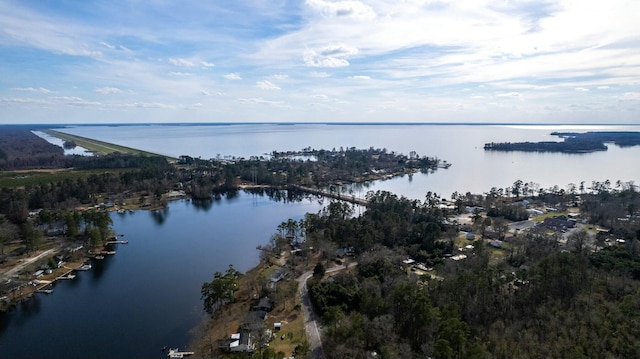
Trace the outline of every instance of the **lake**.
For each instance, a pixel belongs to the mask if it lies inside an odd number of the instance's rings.
[[[54,294],[37,296],[0,318],[0,357],[15,358],[114,358],[160,358],[166,355],[159,350],[165,345],[183,348],[189,343],[189,332],[204,316],[200,299],[200,287],[216,271],[224,271],[230,263],[244,272],[259,262],[256,246],[265,244],[281,222],[289,218],[298,219],[308,212],[317,212],[322,206],[316,201],[286,203],[273,201],[265,197],[240,192],[234,197],[221,199],[204,205],[186,201],[171,202],[167,210],[112,214],[114,230],[124,235],[130,244],[118,246],[116,255],[95,263],[92,270],[80,273],[75,280],[56,284]],[[354,187],[354,192],[361,196],[369,190],[387,190],[412,198],[422,199],[428,190],[448,197],[453,191],[479,193],[486,192],[492,187],[508,187],[516,180],[535,182],[546,188],[555,185],[565,188],[570,183],[612,180],[640,182],[639,147],[625,148],[610,145],[607,152],[576,155],[543,153],[485,152],[482,145],[487,142],[552,140],[551,131],[640,130],[640,126],[526,126],[504,125],[400,125],[244,124],[240,125],[174,125],[76,126],[62,129],[69,133],[170,156],[188,155],[201,158],[261,156],[272,151],[297,150],[304,148],[376,147],[407,154],[414,150],[421,156],[437,157],[452,164],[449,169],[441,169],[431,174],[416,174]]]
[[[112,213],[113,229],[130,242],[116,246],[117,254],[93,263],[93,269],[79,273],[74,280],[57,282],[51,295],[38,294],[9,313],[0,317],[0,358],[159,358],[167,356],[159,350],[164,346],[184,348],[190,341],[190,332],[205,316],[200,298],[200,288],[203,283],[212,279],[214,272],[227,270],[229,264],[243,272],[255,266],[259,260],[257,246],[266,244],[281,222],[289,218],[300,219],[308,212],[317,212],[322,206],[316,201],[276,202],[266,197],[240,192],[233,198],[224,197],[205,205],[184,200],[172,202],[165,211],[139,211],[121,214]]]
[[[640,126],[568,125],[450,125],[418,124],[414,125],[368,124],[361,125],[325,124],[249,124],[195,125],[136,125],[78,126],[66,128],[60,131],[175,157],[186,155],[208,159],[228,156],[245,157],[265,155],[273,151],[300,150],[307,147],[328,149],[344,147],[369,148],[383,148],[405,154],[415,150],[421,156],[437,157],[452,164],[448,170],[439,170],[432,174],[422,174],[373,183],[363,190],[386,190],[415,199],[423,199],[428,190],[448,198],[454,192],[485,193],[493,187],[507,188],[517,180],[536,183],[545,189],[557,185],[565,189],[570,182],[578,185],[584,180],[587,187],[594,181],[634,181],[640,184],[640,167],[635,165],[640,157],[640,146],[626,148],[610,145],[608,151],[585,154],[502,152],[483,151],[484,144],[490,142],[548,141],[560,139],[549,134],[554,131],[640,131]]]

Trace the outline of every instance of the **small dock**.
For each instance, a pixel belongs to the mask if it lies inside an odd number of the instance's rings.
[[[74,274],[69,273],[69,274],[64,275],[57,278],[57,280],[71,280],[75,279],[76,275]]]
[[[70,280],[75,279],[76,275],[71,272],[73,272],[72,268],[71,270],[69,270],[60,276],[55,279],[58,280]]]
[[[183,358],[194,354],[195,353],[191,351],[189,352],[183,352],[179,351],[176,347],[176,349],[169,349],[169,351],[167,355],[170,358]]]
[[[92,265],[90,264],[84,264],[76,268],[75,269],[75,270],[80,271],[87,271],[91,269],[92,267]]]
[[[112,241],[107,241],[106,240],[105,245],[114,244],[127,244],[129,243],[128,240],[110,240]]]

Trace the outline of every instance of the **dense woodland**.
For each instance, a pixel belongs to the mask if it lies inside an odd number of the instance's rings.
[[[613,143],[622,147],[627,147],[640,145],[640,132],[626,132],[602,131],[600,132],[588,132],[584,133],[568,132],[552,132],[551,135],[558,136],[564,140],[560,142],[552,141],[530,142],[513,142],[489,143],[485,144],[484,149],[492,151],[514,151],[539,152],[584,153],[598,151],[606,151],[608,148],[605,143]]]
[[[640,247],[638,243],[640,223],[635,215],[639,197],[633,185],[628,184],[617,189],[607,188],[579,195],[584,199],[581,209],[594,223],[612,225],[612,236],[625,239],[625,244],[593,251],[584,245],[584,233],[573,234],[566,247],[559,246],[556,235],[546,231],[532,230],[512,239],[514,250],[506,261],[491,261],[488,246],[482,241],[475,241],[473,255],[465,261],[458,262],[441,258],[451,251],[452,239],[439,211],[428,198],[422,203],[384,193],[371,194],[372,208],[359,217],[341,216],[342,211],[329,209],[317,215],[308,215],[304,221],[311,241],[321,238],[335,238],[339,245],[354,246],[359,265],[351,272],[338,275],[327,281],[316,281],[311,287],[312,300],[328,329],[325,350],[330,358],[365,358],[373,352],[384,358],[627,358],[640,356],[640,342],[636,339],[640,333]],[[408,257],[434,265],[440,278],[413,275],[401,262]],[[469,196],[477,205],[495,205],[495,197]],[[571,202],[577,194],[562,193],[566,202]],[[612,221],[610,211],[622,216]],[[473,226],[481,226],[484,221],[479,217]]]
[[[35,168],[57,168],[64,167],[66,160],[63,149],[46,141],[30,132],[32,127],[18,126],[2,126],[0,133],[0,170],[17,170]]]

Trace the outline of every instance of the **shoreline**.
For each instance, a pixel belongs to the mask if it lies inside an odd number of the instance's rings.
[[[34,267],[51,260],[69,248],[61,245],[69,240],[57,238],[51,248],[36,251],[34,255],[15,259],[15,265],[3,269],[0,277],[7,285],[16,279],[23,281],[21,285],[15,287],[0,295],[0,314],[9,312],[21,303],[28,300],[39,291],[46,287],[54,285],[57,280],[71,278],[61,278],[76,270],[84,264],[94,260],[104,260],[97,256],[104,256],[116,255],[115,251],[109,249],[108,247],[114,244],[126,244],[127,240],[120,240],[115,232],[111,232],[101,247],[96,249],[83,251],[83,253],[73,254],[71,262],[65,262],[64,266],[53,269],[51,273],[44,274],[31,280],[19,277],[24,276],[30,277],[35,273]],[[147,207],[130,203],[123,206],[116,206],[103,210],[109,212],[115,212],[119,214],[143,210],[148,211],[154,211],[166,208],[171,200],[186,199],[185,195],[181,196],[168,197],[154,203]]]
[[[312,270],[318,259],[316,254],[308,265],[300,265],[290,269],[285,264],[291,253],[287,251],[282,251],[279,257],[272,256],[266,259],[261,259],[257,264],[242,275],[238,282],[238,289],[234,294],[234,301],[225,304],[211,316],[206,316],[193,328],[189,347],[202,357],[223,355],[229,353],[218,346],[218,342],[222,341],[228,337],[230,333],[237,333],[247,315],[251,310],[251,303],[264,295],[260,281],[268,281],[271,274],[279,269],[285,269],[288,274],[286,278],[277,282],[279,289],[267,296],[274,300],[274,306],[264,319],[264,329],[273,330],[273,335],[264,349],[268,348],[276,353],[281,352],[285,358],[291,356],[296,346],[309,341],[305,328],[306,324],[299,284],[299,277]],[[281,327],[278,331],[274,329],[274,323],[280,323]],[[256,348],[254,354],[262,349]]]
[[[116,152],[138,155],[151,156],[157,156],[164,157],[171,162],[177,161],[177,159],[173,157],[146,151],[102,141],[80,136],[70,134],[51,129],[40,130],[42,132],[65,141],[73,141],[79,146],[85,148],[90,152],[96,154],[108,154]]]

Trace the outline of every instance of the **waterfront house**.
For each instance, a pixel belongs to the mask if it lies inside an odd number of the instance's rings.
[[[273,301],[269,298],[265,296],[265,297],[260,298],[252,307],[252,311],[259,311],[270,312],[273,308]]]
[[[285,278],[286,273],[284,269],[276,269],[273,273],[270,279],[270,280],[272,283],[276,283]]]

